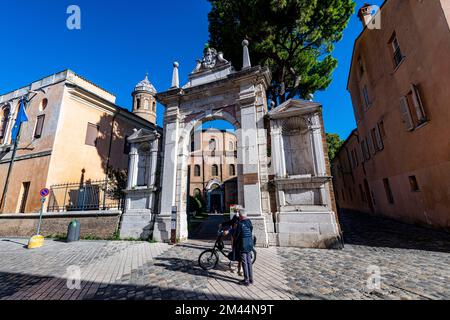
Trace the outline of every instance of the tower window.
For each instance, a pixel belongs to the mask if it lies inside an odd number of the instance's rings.
[[[140,109],[141,104],[141,100],[139,97],[136,101],[136,109]]]
[[[152,109],[155,113],[156,111],[156,102],[154,101],[152,105]]]

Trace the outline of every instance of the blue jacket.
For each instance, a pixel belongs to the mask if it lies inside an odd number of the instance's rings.
[[[240,252],[247,253],[251,252],[253,249],[254,244],[253,241],[253,233],[252,235],[253,227],[251,222],[248,218],[244,220],[240,221],[237,226],[237,228],[234,235],[236,240],[237,240],[237,245]]]

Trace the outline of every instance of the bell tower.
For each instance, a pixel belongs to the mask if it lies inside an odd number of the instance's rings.
[[[138,83],[135,88],[132,94],[133,100],[133,113],[150,122],[156,125],[156,113],[157,107],[155,95],[157,94],[155,87],[149,82],[147,73],[145,79]]]

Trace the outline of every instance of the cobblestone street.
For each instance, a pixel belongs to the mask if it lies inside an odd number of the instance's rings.
[[[47,240],[43,248],[35,250],[26,250],[27,239],[0,239],[0,299],[38,299],[43,300],[68,299],[284,299],[450,299],[450,235],[369,216],[347,213],[341,219],[344,231],[346,245],[344,250],[320,250],[285,248],[258,248],[258,257],[254,268],[256,284],[241,291],[238,275],[230,271],[225,261],[221,261],[217,270],[206,272],[198,267],[197,259],[202,250],[212,247],[211,241],[197,239],[175,246],[144,242],[124,242],[84,241],[69,244],[62,242]],[[381,272],[381,290],[367,289],[370,268],[379,267]],[[217,226],[217,220],[212,218],[199,229],[204,232]],[[72,288],[77,284],[70,279],[76,275],[77,266],[81,272],[80,290]]]

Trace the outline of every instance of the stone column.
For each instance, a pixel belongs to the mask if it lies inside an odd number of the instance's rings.
[[[171,106],[173,107],[168,107],[165,115],[166,121],[164,131],[164,153],[161,196],[161,211],[156,220],[157,224],[154,233],[154,240],[162,242],[167,242],[170,240],[171,224],[171,212],[176,200],[176,185],[177,173],[178,151],[179,129],[179,113],[178,106]]]
[[[258,145],[258,136],[256,110],[255,102],[256,98],[254,85],[242,85],[241,89],[239,102],[241,106],[240,111],[241,129],[239,133],[240,136],[238,140],[240,144],[238,152],[238,159],[242,165],[244,203],[243,205],[249,217],[252,221],[254,226],[254,233],[257,238],[257,243],[264,246],[268,245],[268,237],[265,217],[262,211],[262,198],[260,177],[259,164],[259,157],[267,155],[260,155]]]
[[[272,134],[271,132],[272,140],[272,164],[275,169],[275,176],[278,178],[285,178],[287,174],[286,168],[285,155],[285,151],[281,125],[281,120],[275,120],[275,125],[272,126]],[[277,191],[277,204],[278,208],[285,205],[285,198],[284,191],[277,188],[276,193]]]
[[[319,113],[315,113],[308,116],[310,125],[310,134],[312,146],[314,163],[315,169],[315,175],[320,177],[327,176],[324,151],[322,136],[322,127],[320,121]],[[331,199],[328,191],[328,185],[326,184],[320,188],[322,204],[326,205],[331,210]]]
[[[325,159],[322,142],[322,132],[318,114],[309,115],[311,141],[313,149],[313,155],[314,159],[315,171],[316,176],[326,176],[326,166],[324,160]]]
[[[272,141],[272,165],[275,169],[275,173],[276,177],[286,177],[286,170],[284,154],[284,145],[282,135],[282,130],[277,120],[277,123],[273,126],[271,131]]]

